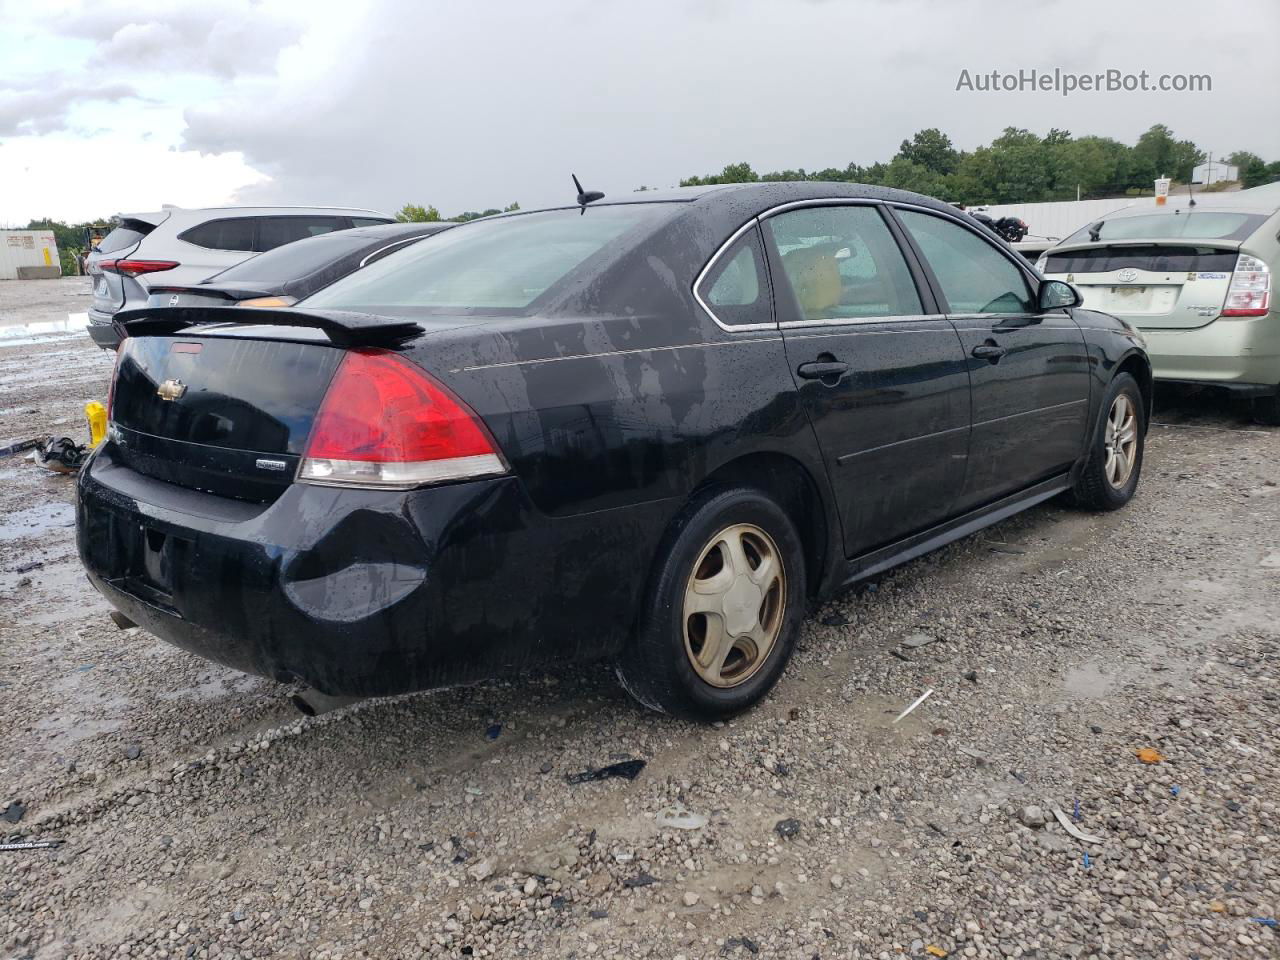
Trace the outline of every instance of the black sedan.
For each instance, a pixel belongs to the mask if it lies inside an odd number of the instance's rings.
[[[127,320],[114,383],[109,435],[79,475],[78,546],[93,583],[128,617],[161,638],[224,664],[335,695],[382,696],[569,661],[612,660],[626,690],[648,707],[699,718],[727,717],[763,698],[787,665],[806,608],[843,588],[1062,493],[1087,509],[1117,509],[1135,495],[1153,382],[1141,337],[1114,317],[1081,308],[1073,287],[1046,279],[962,212],[920,195],[866,186],[805,182],[697,188],[479,220],[382,258],[287,310],[183,307],[137,311]]]
[[[149,288],[148,306],[290,306],[336,280],[418,240],[454,226],[448,222],[428,223],[394,223],[336,231],[298,240],[246,260],[193,285],[157,285]]]

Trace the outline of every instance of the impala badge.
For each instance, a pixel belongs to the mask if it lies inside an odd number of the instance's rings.
[[[284,471],[287,466],[286,461],[264,458],[257,458],[254,464],[260,469],[275,471]]]
[[[178,379],[168,379],[159,386],[156,392],[161,399],[168,401],[173,401],[182,397],[185,393],[188,386]]]

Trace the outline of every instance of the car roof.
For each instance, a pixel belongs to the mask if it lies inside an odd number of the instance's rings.
[[[166,206],[157,211],[118,213],[114,217],[121,220],[134,219],[156,224],[170,215],[190,219],[211,219],[221,216],[291,216],[324,215],[346,216],[354,214],[391,220],[390,216],[371,209],[334,206],[225,206],[194,208]]]
[[[930,208],[957,218],[964,216],[964,212],[936,199],[907,191],[866,184],[837,181],[807,181],[777,181],[703,185],[636,192],[614,196],[608,195],[589,206],[604,206],[647,203],[695,203],[701,207],[744,207],[761,211],[790,202],[825,199],[864,199],[876,201],[906,203]],[[498,216],[513,217],[545,210],[576,209],[577,204],[567,203],[537,210],[519,211]]]

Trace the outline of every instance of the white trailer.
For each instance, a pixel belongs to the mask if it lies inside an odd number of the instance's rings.
[[[0,230],[0,280],[55,278],[61,276],[60,259],[53,232],[49,230]]]

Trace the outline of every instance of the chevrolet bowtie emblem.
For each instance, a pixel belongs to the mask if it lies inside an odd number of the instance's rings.
[[[168,379],[159,386],[156,392],[159,397],[167,401],[173,401],[182,397],[185,393],[187,389],[187,385],[180,380],[176,379]]]

